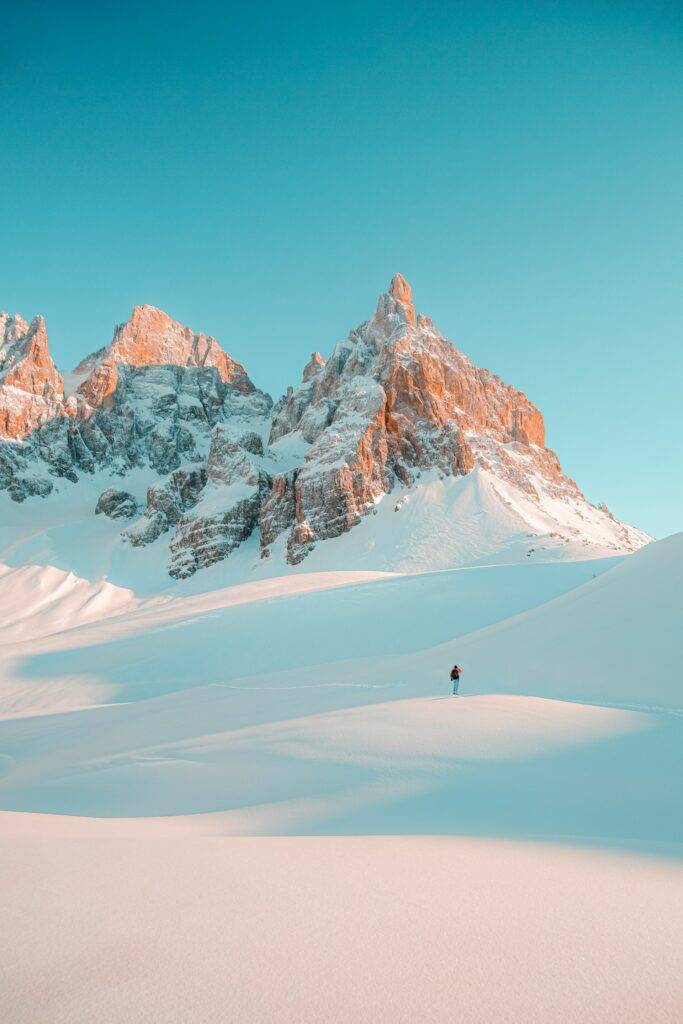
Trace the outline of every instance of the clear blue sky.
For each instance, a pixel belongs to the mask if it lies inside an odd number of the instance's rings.
[[[153,303],[194,328],[215,334],[261,386],[277,395],[297,376],[313,348],[324,352],[368,315],[395,270],[411,281],[417,303],[465,353],[527,392],[545,413],[549,442],[590,498],[658,536],[683,528],[681,401],[683,394],[683,6],[680,2],[374,3],[117,3],[111,12],[102,4],[0,0],[0,217],[0,308],[46,315],[54,357],[64,370],[108,340],[135,303]]]

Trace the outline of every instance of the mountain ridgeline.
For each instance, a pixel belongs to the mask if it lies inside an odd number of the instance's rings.
[[[224,559],[250,538],[257,536],[264,559],[276,550],[287,564],[298,565],[323,542],[342,537],[376,514],[382,499],[395,492],[395,511],[414,494],[429,493],[429,507],[467,478],[477,483],[469,498],[461,488],[451,527],[469,501],[466,529],[475,534],[477,518],[505,523],[504,535],[524,537],[528,553],[539,543],[554,557],[582,557],[632,551],[650,538],[615,519],[605,507],[590,504],[545,444],[543,415],[524,395],[487,370],[478,368],[441,335],[430,319],[416,313],[409,284],[396,274],[372,317],[335,345],[327,361],[316,351],[303,371],[302,381],[276,402],[253,385],[244,366],[231,358],[214,338],[195,333],[152,306],[137,306],[109,345],[85,358],[65,380],[51,360],[44,320],[0,314],[0,486],[14,502],[50,500],[90,478],[104,485],[91,512],[118,522],[121,544],[137,547],[162,544],[171,577],[183,578]],[[145,476],[145,495],[126,483],[134,471]],[[432,544],[444,543],[436,518]],[[475,536],[472,551],[486,554]]]

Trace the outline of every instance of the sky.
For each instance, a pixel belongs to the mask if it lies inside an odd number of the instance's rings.
[[[681,437],[683,382],[683,5],[679,3],[602,2],[300,3],[117,3],[113,11],[100,4],[0,0],[0,308],[46,317],[52,353],[61,370],[71,369],[84,354],[102,346],[138,302],[156,304],[184,323],[216,336],[258,385],[276,396],[297,379],[312,350],[324,353],[373,312],[379,294],[398,270],[412,283],[416,306],[467,354],[525,392],[544,412],[549,443],[589,498],[658,537],[683,529],[683,461]]]

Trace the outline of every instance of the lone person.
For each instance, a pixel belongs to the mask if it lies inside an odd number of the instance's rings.
[[[453,684],[452,695],[458,695],[460,675],[461,671],[460,667],[456,663],[453,667],[450,674],[450,678]]]

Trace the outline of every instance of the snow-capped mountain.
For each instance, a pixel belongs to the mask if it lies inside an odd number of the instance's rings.
[[[37,501],[56,507],[69,489],[91,496],[93,483],[100,487],[86,514],[110,519],[118,550],[154,546],[173,577],[182,578],[228,557],[246,542],[274,567],[306,562],[314,567],[420,570],[481,562],[588,557],[635,550],[650,539],[588,502],[545,444],[543,416],[524,394],[472,363],[441,335],[431,320],[416,313],[409,284],[396,274],[372,317],[334,347],[327,361],[314,352],[300,383],[274,404],[212,337],[195,333],[152,306],[136,306],[129,321],[116,329],[112,343],[86,358],[63,379],[49,356],[44,322],[0,314],[0,486],[14,502]]]

